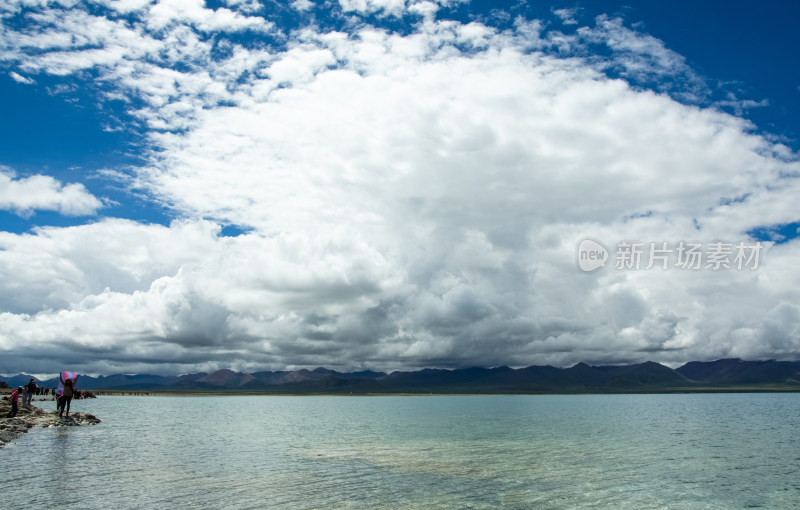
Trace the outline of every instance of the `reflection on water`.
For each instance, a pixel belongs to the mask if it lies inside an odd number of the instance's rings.
[[[800,436],[795,431],[800,419],[800,394],[727,394],[715,395],[478,396],[386,397],[110,397],[78,402],[78,410],[94,413],[104,421],[95,427],[34,429],[0,454],[5,483],[16,487],[13,500],[3,508],[47,508],[65,504],[82,508],[203,507],[248,508],[577,508],[602,507],[637,508],[797,508],[800,496]]]

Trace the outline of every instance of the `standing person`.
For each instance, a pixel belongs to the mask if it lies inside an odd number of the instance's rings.
[[[59,416],[62,417],[65,409],[66,409],[66,417],[69,417],[69,413],[71,401],[74,393],[73,381],[70,377],[65,380],[59,376],[60,380],[63,385],[63,391],[61,399],[60,412]]]
[[[7,418],[11,418],[15,417],[18,411],[18,404],[19,398],[23,388],[19,387],[12,391],[10,398],[11,403],[12,407],[10,412],[6,416]]]
[[[34,378],[31,378],[27,386],[27,394],[25,399],[23,399],[23,404],[29,406],[31,405],[31,401],[34,394],[36,394],[38,388],[35,382]]]

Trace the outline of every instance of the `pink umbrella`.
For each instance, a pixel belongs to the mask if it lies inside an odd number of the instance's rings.
[[[65,371],[60,372],[60,379],[57,388],[57,396],[61,397],[63,393],[63,385],[61,380],[65,381],[68,379],[73,379],[73,388],[75,388],[78,376],[77,372]]]

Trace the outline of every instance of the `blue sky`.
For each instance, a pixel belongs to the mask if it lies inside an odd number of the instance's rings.
[[[707,83],[706,96],[689,100],[675,93],[687,85],[672,77],[649,79],[625,75],[634,85],[669,91],[678,99],[703,106],[712,106],[750,120],[758,130],[776,137],[793,149],[798,150],[798,127],[796,119],[800,117],[800,68],[792,63],[800,38],[793,26],[800,17],[800,6],[790,2],[768,2],[755,8],[751,2],[726,2],[724,9],[714,2],[616,2],[596,1],[575,3],[473,2],[456,3],[440,11],[440,17],[467,23],[476,19],[503,28],[512,27],[517,16],[544,21],[545,29],[572,34],[582,26],[591,25],[598,15],[618,16],[628,27],[661,40],[666,48],[685,58],[686,65]],[[177,215],[144,197],[133,196],[115,182],[96,175],[103,168],[122,168],[144,164],[140,149],[146,146],[147,128],[129,114],[130,106],[123,101],[102,100],[103,85],[85,77],[36,75],[35,83],[21,83],[10,76],[15,66],[11,65],[0,79],[0,102],[8,120],[2,124],[2,163],[15,169],[18,175],[48,174],[64,182],[80,182],[94,194],[110,200],[102,215],[167,224]],[[313,19],[288,8],[269,4],[258,11],[277,21],[284,33],[312,22],[336,30],[348,25],[335,9],[313,8]],[[88,220],[84,217],[69,217],[44,211],[23,218],[9,211],[0,211],[4,230],[21,233],[40,225],[76,225]],[[377,25],[408,33],[418,21],[417,16],[387,17],[380,13],[366,18]],[[261,45],[264,39],[257,34],[227,34],[248,45]],[[752,234],[764,239],[776,228],[787,234],[785,226],[763,226]],[[8,24],[24,30],[27,21],[17,13]],[[554,12],[561,11],[576,23],[564,23]],[[281,46],[280,38],[268,40],[267,44]],[[224,3],[212,2],[206,5],[224,9]],[[608,69],[608,75],[618,76],[617,69]],[[789,238],[797,234],[790,227]]]
[[[800,8],[792,2],[581,2],[557,3],[369,0],[275,3],[253,0],[110,0],[37,2],[15,0],[1,7],[0,101],[4,115],[0,135],[0,243],[4,283],[0,288],[0,373],[54,371],[66,363],[88,372],[141,371],[173,373],[228,367],[244,370],[326,365],[337,369],[639,361],[649,359],[669,363],[729,356],[797,358],[800,340],[793,264],[800,221],[794,206],[800,144],[800,69],[795,63],[800,37],[794,28]],[[622,240],[765,242],[765,259],[758,271],[696,274],[604,271],[588,276],[575,270],[573,247],[587,236],[611,246]]]

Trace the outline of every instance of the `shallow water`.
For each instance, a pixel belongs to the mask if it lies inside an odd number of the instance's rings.
[[[662,395],[338,397],[109,397],[73,402],[73,410],[95,413],[104,423],[91,427],[34,429],[0,452],[0,472],[6,488],[15,487],[12,500],[0,493],[0,507],[27,509],[65,505],[86,508],[449,508],[800,508],[800,394],[684,394]],[[43,406],[49,411],[55,404],[44,401]]]

